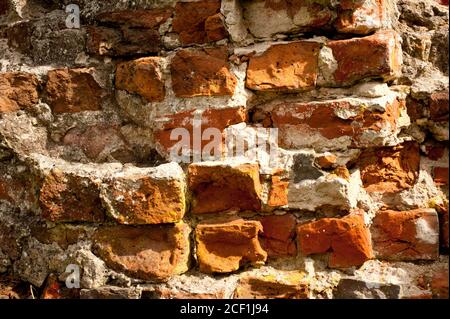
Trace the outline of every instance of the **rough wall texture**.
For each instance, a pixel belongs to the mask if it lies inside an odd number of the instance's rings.
[[[159,0],[118,1],[52,0],[0,0],[0,298],[109,298],[443,298],[448,296],[448,7],[448,1],[418,0],[213,0],[191,1]],[[200,134],[214,127],[246,140],[247,128],[278,129],[277,160],[268,163],[266,153],[254,161],[243,158],[177,164],[168,157],[176,141],[169,139],[173,129],[184,128],[195,135],[194,116],[202,115]],[[67,28],[65,6],[76,3],[80,8],[81,28]],[[66,288],[68,264],[80,267],[80,288]],[[247,152],[253,152],[255,144],[245,142]],[[195,150],[195,140],[186,146]]]

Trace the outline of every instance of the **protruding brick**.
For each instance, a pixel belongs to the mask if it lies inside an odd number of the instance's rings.
[[[165,152],[170,152],[170,149],[179,141],[176,139],[174,140],[170,138],[173,129],[182,127],[188,130],[191,136],[190,145],[191,151],[194,147],[193,121],[200,112],[197,110],[192,110],[190,111],[184,111],[160,117],[156,119],[161,127],[155,131],[155,141],[163,148]],[[201,137],[208,128],[216,128],[223,133],[224,130],[231,125],[245,122],[247,118],[247,114],[244,107],[240,107],[238,108],[208,109],[201,112]],[[211,139],[206,139],[206,135],[204,140],[203,138],[201,142],[202,149],[207,144],[211,142]]]
[[[257,235],[262,231],[262,226],[260,222],[254,221],[246,221],[242,219],[236,219],[229,221],[222,222],[218,221],[203,222],[197,225],[196,231],[197,253],[197,258],[201,272],[210,273],[226,273],[235,271],[245,264],[260,265],[266,261],[267,253],[262,249]]]
[[[400,113],[404,105],[396,98],[383,100],[384,111],[367,108],[369,100],[345,99],[305,102],[283,102],[274,105],[270,113],[273,127],[279,128],[280,147],[289,148],[295,148],[311,147],[321,150],[329,150],[341,148],[343,144],[350,146],[381,146],[394,135],[398,134]]]
[[[180,166],[175,163],[171,163],[161,165],[155,168],[130,168],[108,178],[104,180],[104,185],[102,189],[102,199],[108,209],[109,214],[121,224],[148,224],[171,223],[180,221],[184,215],[185,211],[185,194],[184,174]]]
[[[223,30],[223,23],[222,25],[222,29],[216,15],[220,12],[221,0],[201,0],[203,1],[187,2],[177,2],[175,9],[175,16],[173,20],[173,31],[178,32],[182,45],[197,44],[207,43],[206,42],[219,40],[225,37],[225,34],[221,31],[217,32],[219,28]]]
[[[237,80],[230,70],[228,59],[228,54],[226,48],[220,48],[187,50],[178,51],[172,60],[171,65],[172,86],[175,94],[178,97],[211,96],[229,96],[233,95],[237,84]]]
[[[154,102],[163,101],[165,96],[165,87],[160,68],[160,58],[156,57],[148,57],[126,62],[119,63],[116,70],[115,81],[116,89],[126,90],[128,92],[137,94],[143,97],[150,102]]]
[[[293,256],[296,254],[295,235],[296,218],[291,214],[287,214],[283,215],[274,215],[266,216],[261,219],[261,223],[263,227],[263,232],[261,235],[261,242],[262,246],[267,252],[269,257],[274,257]]]
[[[241,211],[258,211],[261,207],[261,186],[259,176],[259,168],[258,164],[223,164],[212,162],[207,163],[206,162],[199,164],[191,164],[188,169],[189,173],[189,187],[193,194],[192,211],[194,214],[215,213],[234,210]]]
[[[430,96],[429,106],[430,110],[430,116],[431,120],[438,122],[448,122],[449,118],[449,92],[447,91],[440,92],[434,93]]]
[[[379,211],[374,218],[371,228],[373,243],[373,248],[377,257],[390,260],[433,260],[438,258],[439,252],[439,226],[437,212],[433,209],[420,209],[409,211]]]
[[[26,109],[31,107],[38,102],[38,95],[37,86],[39,85],[39,81],[35,75],[23,72],[13,72],[11,73],[0,73],[0,113],[12,112],[17,111],[20,109]]]
[[[327,45],[332,51],[337,67],[333,74],[334,78],[334,85],[349,85],[359,80],[366,78],[381,78],[386,81],[392,80],[400,75],[402,60],[402,53],[398,35],[395,31],[389,30],[385,30],[366,37],[344,40],[330,41]]]
[[[410,188],[415,184],[419,174],[420,159],[419,148],[418,144],[414,142],[408,142],[394,147],[388,147],[364,150],[358,161],[361,173],[361,177],[363,185],[368,192],[395,193]]]
[[[48,72],[48,81],[46,85],[47,99],[54,113],[72,113],[86,111],[95,111],[101,109],[101,103],[104,92],[100,86],[93,77],[91,69],[79,68],[81,69],[69,69],[68,68],[53,70]]]
[[[338,16],[335,22],[336,31],[343,33],[366,34],[382,28],[384,26],[387,19],[386,2],[385,0],[347,0],[343,1],[340,1],[338,8]]]
[[[55,168],[46,176],[41,187],[39,200],[43,215],[45,219],[55,222],[71,222],[75,221],[96,222],[100,222],[104,220],[104,214],[99,195],[99,182],[87,177],[80,176],[72,173],[66,173]]]
[[[274,45],[260,55],[251,57],[248,65],[246,83],[247,88],[260,91],[299,91],[308,90],[314,88],[317,80],[318,58],[320,48],[320,44],[315,42],[300,41],[287,44]]]
[[[122,272],[132,277],[147,280],[167,280],[169,277],[183,273],[188,270],[189,257],[189,226],[183,223],[179,223],[172,225],[163,225],[141,226],[134,227],[130,226],[112,226],[99,228],[94,235],[95,251],[105,262],[108,267],[117,271]]]
[[[307,299],[309,294],[309,286],[307,280],[300,274],[285,274],[287,275],[276,276],[281,278],[274,279],[273,276],[267,275],[269,276],[247,277],[241,278],[237,287],[234,293],[234,298],[237,299]]]
[[[325,218],[314,222],[308,223],[298,226],[297,231],[299,249],[304,255],[317,254],[323,254],[332,251],[327,265],[332,268],[343,268],[362,265],[366,261],[373,258],[373,254],[370,239],[370,233],[364,223],[364,217],[360,214],[355,213],[341,218]]]

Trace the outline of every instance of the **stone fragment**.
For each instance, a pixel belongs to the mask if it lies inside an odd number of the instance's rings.
[[[357,279],[348,278],[344,278],[340,280],[338,285],[333,292],[333,298],[336,299],[400,299],[401,289],[399,285],[373,282]]]
[[[249,264],[257,266],[265,263],[268,254],[262,249],[257,235],[262,232],[262,226],[260,222],[254,221],[246,221],[242,219],[235,219],[222,222],[217,220],[207,221],[198,224],[195,231],[195,235],[197,246],[197,255],[200,271],[206,273],[229,273],[237,270],[242,266]]]
[[[186,98],[198,96],[233,96],[237,83],[237,79],[231,71],[229,66],[226,48],[221,48],[200,49],[184,50],[178,51],[171,61],[171,67],[172,87],[176,96]]]
[[[48,80],[46,86],[47,100],[54,113],[72,113],[86,111],[96,111],[101,109],[101,102],[104,95],[104,92],[92,75],[92,69],[81,68],[77,69],[64,69],[52,70],[48,72]]]
[[[246,80],[246,87],[253,90],[262,91],[301,91],[313,89],[316,84],[318,65],[318,57],[320,48],[320,44],[315,42],[300,41],[287,44],[273,45],[263,53],[259,55],[252,56],[249,61]]]
[[[298,226],[297,229],[298,249],[305,255],[316,254],[321,254],[331,252],[328,262],[329,268],[345,268],[355,266],[360,266],[366,261],[373,258],[373,254],[370,239],[370,233],[364,223],[364,219],[362,215],[354,213],[341,218],[325,218]]]
[[[126,287],[106,286],[90,289],[81,289],[80,294],[80,299],[140,299],[141,297],[142,289],[136,287],[124,288]]]
[[[193,194],[192,207],[192,214],[218,213],[231,210],[244,211],[258,211],[261,207],[261,186],[259,176],[259,168],[258,164],[223,164],[212,162],[205,162],[198,164],[191,164],[188,169],[189,175],[188,179],[189,187]]]
[[[172,276],[186,272],[188,268],[190,251],[189,236],[190,231],[189,226],[183,223],[176,224],[143,226],[107,226],[98,228],[94,236],[95,252],[100,258],[104,260],[107,266],[116,271],[124,273],[131,277],[147,280],[167,280]]]
[[[328,5],[328,1],[279,0],[246,0],[241,2],[243,9],[243,16],[250,32],[254,36],[258,38],[268,38],[280,33],[297,33],[303,31],[313,31],[319,29],[325,28],[327,24],[331,21],[333,14]]]
[[[237,299],[308,299],[309,293],[309,286],[306,280],[296,280],[289,278],[287,280],[284,277],[289,277],[289,275],[285,275],[282,280],[272,278],[269,274],[268,276],[259,276],[257,277],[249,276],[241,278],[237,287],[234,293],[234,298]]]
[[[135,93],[145,98],[149,102],[160,102],[164,100],[165,94],[165,87],[160,68],[161,58],[157,57],[148,57],[126,62],[122,62],[117,65],[115,77],[115,83],[116,89],[125,90],[130,93]]]
[[[335,27],[337,31],[343,33],[366,34],[378,30],[385,26],[388,19],[387,14],[386,0],[358,0],[354,1],[340,1],[338,8],[338,16],[334,23]]]
[[[438,258],[439,254],[439,223],[437,214],[434,209],[419,209],[408,211],[379,211],[374,218],[371,229],[373,244],[373,248],[377,257],[389,260],[434,260]]]

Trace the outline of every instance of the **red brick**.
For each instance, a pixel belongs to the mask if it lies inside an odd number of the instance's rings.
[[[434,181],[439,185],[448,185],[449,183],[449,168],[447,167],[434,167],[433,170]]]
[[[338,15],[335,22],[335,26],[338,32],[344,33],[367,34],[383,27],[384,20],[388,17],[385,16],[386,6],[385,0],[360,0],[352,1],[346,0],[348,1],[340,1],[338,8]]]
[[[447,299],[448,301],[449,295],[448,291],[449,287],[449,273],[448,269],[443,269],[441,270],[436,272],[433,276],[431,282],[431,290],[433,294],[433,296],[437,299]]]
[[[168,18],[170,18],[172,14],[172,9],[168,8],[159,8],[161,9],[139,10],[126,10],[110,12],[105,12],[100,14],[96,16],[96,21],[110,25],[114,25],[119,26],[126,25],[127,27],[134,28],[152,29],[157,27],[166,22]]]
[[[39,200],[42,211],[43,217],[48,220],[55,222],[74,222],[78,221],[93,222],[100,222],[104,220],[104,215],[99,194],[99,182],[92,180],[91,178],[79,176],[71,173],[65,173],[59,170],[54,169],[45,177],[41,188]]]
[[[118,64],[116,69],[115,82],[116,89],[125,90],[130,93],[134,93],[143,97],[150,102],[159,102],[164,100],[165,94],[165,87],[160,68],[160,58],[156,57],[147,57],[127,62],[123,62]]]
[[[205,23],[205,27],[206,35],[208,42],[218,41],[227,37],[229,35],[228,34],[224,26],[224,18],[222,14],[218,13],[216,14],[211,16],[206,19]]]
[[[161,127],[155,130],[155,140],[167,153],[179,140],[171,140],[170,136],[173,129],[182,127],[188,130],[191,136],[190,147],[193,150],[193,121],[195,118],[196,109],[189,111],[183,111],[173,114],[162,116],[156,119]],[[216,128],[222,132],[230,125],[241,123],[246,121],[247,117],[246,111],[244,107],[238,108],[208,109],[201,112],[201,134],[203,134],[207,128]],[[201,143],[202,149],[206,144],[210,143],[210,140],[202,140]]]
[[[54,113],[72,113],[86,111],[93,111],[100,110],[102,98],[105,93],[96,81],[91,73],[91,69],[80,68],[80,69],[66,69],[53,70],[48,72],[48,80],[46,85],[47,99]]]
[[[122,272],[131,277],[146,280],[167,280],[172,276],[186,272],[188,269],[189,257],[190,253],[189,248],[189,228],[186,224],[180,223],[172,225],[163,225],[141,226],[134,227],[130,226],[118,226],[102,227],[97,230],[94,236],[94,249],[96,254],[105,261],[106,265],[112,269],[117,271]]]
[[[268,206],[273,207],[283,206],[288,204],[288,192],[289,182],[284,180],[279,176],[273,175],[271,178],[271,184],[269,194],[268,203],[267,201]]]
[[[381,78],[386,81],[388,81],[398,77],[401,71],[401,59],[402,53],[397,33],[395,31],[385,30],[366,37],[343,40],[331,41],[326,45],[332,49],[334,57],[337,62],[337,68],[334,74],[334,85],[348,85],[365,78]]]
[[[419,174],[420,158],[419,147],[417,143],[413,142],[408,142],[394,147],[387,147],[364,150],[358,161],[361,173],[361,178],[365,189],[370,192],[395,193],[410,188],[415,184]]]
[[[419,209],[408,211],[381,211],[376,214],[371,229],[375,254],[379,258],[390,260],[433,260],[438,258],[439,252],[439,228],[438,217],[436,211],[432,209]]]
[[[221,164],[210,165],[200,164],[191,164],[188,169],[189,175],[188,181],[189,187],[193,194],[192,207],[192,213],[196,214],[215,213],[230,211],[258,211],[261,207],[261,186],[259,176],[259,168],[258,164],[221,165]]]
[[[172,60],[171,65],[172,86],[176,97],[212,96],[232,96],[237,84],[237,78],[231,73],[228,61],[228,54],[226,48],[221,48],[207,49],[185,50],[179,51]]]
[[[262,230],[262,224],[256,221],[246,221],[242,219],[236,219],[224,222],[218,221],[206,221],[198,224],[195,231],[195,235],[197,246],[197,255],[200,271],[206,273],[226,273],[235,271],[245,264],[260,265],[266,261],[267,254],[261,247],[258,239],[258,235]]]
[[[321,254],[332,251],[327,265],[332,268],[343,268],[362,265],[366,261],[373,258],[373,254],[370,239],[370,233],[364,223],[363,215],[357,214],[352,214],[341,218],[325,218],[317,221],[304,224],[297,227],[298,248],[304,255],[317,254]]]
[[[219,13],[221,4],[220,0],[203,0],[205,1],[187,2],[177,2],[175,9],[175,16],[173,20],[173,31],[178,32],[182,45],[197,44],[201,44],[210,41],[216,41],[223,38],[215,37],[215,35],[223,35],[223,33],[213,34],[212,30],[217,28],[211,28],[211,20],[208,21],[209,18]]]
[[[449,91],[443,91],[445,92],[434,93],[431,95],[429,103],[430,112],[430,116],[431,120],[438,122],[448,122],[449,118]]]
[[[260,91],[271,91],[275,90],[282,91],[299,91],[312,89],[316,86],[318,63],[318,57],[320,48],[320,44],[315,42],[300,41],[287,44],[274,45],[260,55],[256,55],[250,58],[247,73],[246,84],[247,88]]]
[[[185,189],[184,174],[181,168],[175,162],[158,166],[154,168],[146,168],[134,169],[129,171],[125,170],[118,176],[113,176],[104,179],[104,189],[102,193],[102,198],[107,204],[108,210],[111,216],[118,222],[122,224],[149,224],[172,223],[180,221],[183,217],[185,212]]]
[[[436,210],[438,214],[439,219],[440,239],[440,246],[445,249],[449,249],[449,203],[447,199],[445,199],[442,204],[437,205],[433,205]]]
[[[0,113],[13,112],[22,109],[29,108],[38,103],[38,93],[37,89],[39,82],[36,76],[25,72],[13,72],[9,73],[0,73]]]
[[[292,256],[296,255],[295,234],[296,218],[291,214],[287,214],[283,215],[276,215],[266,216],[261,219],[261,223],[263,227],[263,232],[261,235],[261,242],[262,246],[267,252],[269,257],[275,257]]]
[[[391,103],[386,101],[386,112],[381,112],[364,110],[364,108],[357,106],[344,99],[345,100],[333,100],[317,102],[283,102],[274,106],[270,114],[273,126],[279,129],[279,134],[280,146],[287,148],[295,148],[313,146],[312,144],[305,144],[317,140],[317,135],[321,136],[325,139],[331,140],[347,136],[353,146],[377,146],[380,140],[374,137],[369,139],[364,136],[368,130],[378,133],[382,136],[386,135],[385,129],[391,131],[393,136],[396,133],[398,125],[398,120],[403,104],[396,99]],[[338,115],[340,111],[356,114],[347,118],[342,118]],[[299,136],[312,137],[308,139],[302,138],[300,140]]]

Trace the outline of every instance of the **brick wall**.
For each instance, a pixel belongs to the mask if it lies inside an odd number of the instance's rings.
[[[448,295],[448,1],[423,0],[289,1],[258,0],[146,1],[0,1],[0,296],[27,298],[29,293],[22,285],[31,285],[36,298],[441,298]],[[222,142],[217,159],[195,157],[212,142],[211,129],[219,129],[219,141],[243,141],[245,156],[231,157]],[[185,161],[177,162],[172,155],[179,142],[171,135],[179,128],[187,132]],[[66,6],[76,4],[80,11],[80,28],[68,28]],[[75,289],[66,288],[70,265],[80,268],[80,287]],[[252,142],[253,135],[272,146],[264,151]],[[277,132],[276,140],[270,140],[270,132]]]

